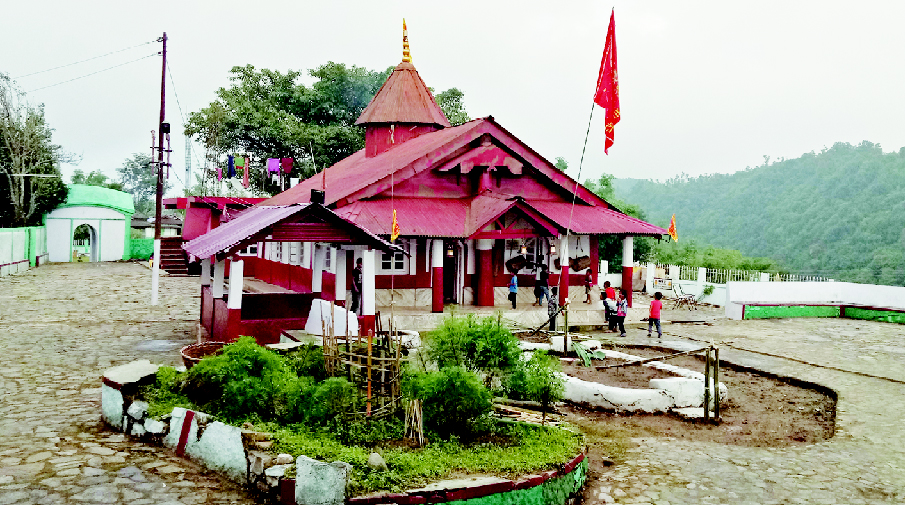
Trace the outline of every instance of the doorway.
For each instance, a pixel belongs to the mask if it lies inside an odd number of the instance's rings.
[[[91,226],[87,224],[81,224],[74,230],[71,245],[72,254],[71,259],[72,262],[97,262],[99,259],[99,244],[96,230]]]
[[[458,285],[459,275],[458,277],[460,252],[455,242],[448,241],[444,243],[443,274],[443,287],[444,303],[458,303]]]

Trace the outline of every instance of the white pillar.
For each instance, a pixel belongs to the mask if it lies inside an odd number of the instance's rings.
[[[471,275],[476,274],[475,251],[475,240],[465,240],[466,248],[466,274]]]
[[[763,282],[769,282],[770,280],[770,274],[766,272],[761,272],[760,275],[760,281]]]
[[[707,269],[704,267],[698,267],[697,286],[697,296],[700,297],[703,292],[704,287],[706,279],[706,273]]]
[[[300,263],[302,267],[310,269],[312,264],[312,249],[313,244],[310,242],[304,242],[302,245],[302,257]]]
[[[409,275],[416,275],[417,273],[416,263],[417,241],[419,239],[413,238],[408,241],[409,251],[410,256],[409,259]]]
[[[151,305],[157,305],[159,298],[159,281],[161,257],[160,258],[161,240],[156,238],[154,241],[154,246],[152,272],[151,299]]]
[[[648,295],[652,296],[654,292],[654,280],[656,267],[656,263],[646,263],[646,275],[645,284]]]
[[[347,293],[346,288],[346,269],[347,259],[345,250],[338,248],[335,252],[332,263],[335,274],[335,300],[345,302]]]
[[[225,264],[225,260],[219,260],[215,262],[214,271],[214,277],[212,287],[212,294],[214,299],[222,298],[224,293],[224,284]]]
[[[431,260],[431,267],[434,268],[443,267],[444,252],[443,240],[434,239],[432,243]]]
[[[290,252],[291,242],[282,242],[280,246],[280,262],[284,264],[290,264],[290,256],[291,256]]]
[[[608,273],[608,260],[599,260],[598,281],[598,287],[602,288],[606,280],[606,276]]]
[[[210,258],[205,258],[201,260],[201,272],[200,281],[202,287],[211,285],[211,281],[210,268],[211,263]]]
[[[229,296],[227,302],[227,309],[239,309],[241,308],[244,279],[244,260],[235,260],[230,262],[229,287]]]
[[[326,251],[326,247],[314,247],[313,251],[314,251],[312,266],[312,292],[322,292],[322,277],[324,269]]]
[[[376,293],[375,288],[376,284],[375,255],[375,251],[369,249],[361,252],[362,258],[362,315],[376,315]]]

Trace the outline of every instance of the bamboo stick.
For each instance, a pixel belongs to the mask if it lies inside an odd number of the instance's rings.
[[[371,377],[372,369],[372,352],[373,332],[369,329],[367,340],[367,397],[366,416],[370,417],[371,413],[372,403],[371,405],[372,391]]]
[[[711,357],[711,347],[708,347],[706,354],[704,380],[704,418],[705,422],[709,420],[710,388],[710,379]]]
[[[715,353],[714,360],[714,370],[713,374],[714,380],[714,420],[718,422],[720,421],[720,400],[719,377],[719,348],[715,346],[714,353]]]

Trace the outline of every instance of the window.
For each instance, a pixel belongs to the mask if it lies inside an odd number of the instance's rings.
[[[400,252],[388,253],[385,252],[381,254],[381,260],[379,266],[379,273],[388,274],[392,273],[399,274],[408,274],[407,261],[407,257],[403,252],[399,251]],[[403,239],[399,239],[395,243],[404,250],[408,248],[407,240]]]
[[[295,265],[299,265],[301,258],[301,247],[302,247],[300,242],[290,242],[289,245],[289,259],[288,263]]]
[[[324,270],[332,272],[332,261],[333,247],[326,246],[325,256],[324,263]]]
[[[258,244],[256,243],[248,246],[237,253],[240,256],[257,256],[258,252]]]

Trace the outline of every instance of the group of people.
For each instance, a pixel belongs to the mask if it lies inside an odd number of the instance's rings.
[[[604,303],[605,319],[608,323],[608,331],[614,332],[618,329],[622,337],[626,336],[624,324],[625,318],[627,314],[627,295],[625,289],[620,289],[617,297],[614,289],[608,280],[604,284],[604,291],[600,293]],[[654,294],[654,298],[651,302],[649,310],[648,325],[648,332],[647,336],[651,338],[654,325],[658,334],[658,338],[662,338],[661,318],[662,301],[663,295],[659,291]]]

